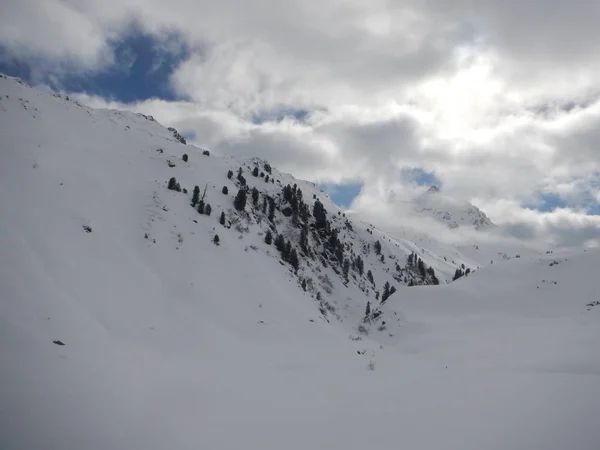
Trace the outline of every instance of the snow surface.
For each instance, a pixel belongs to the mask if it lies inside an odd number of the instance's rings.
[[[266,183],[248,172],[262,162],[201,155],[203,150],[180,144],[159,123],[132,113],[92,109],[34,90],[12,78],[0,78],[0,449],[6,449],[419,449],[600,449],[600,306],[587,306],[598,299],[595,271],[600,262],[600,253],[593,251],[506,258],[445,286],[459,263],[472,267],[490,254],[443,244],[428,236],[390,235],[356,219],[344,235],[356,251],[380,238],[386,259],[383,264],[372,252],[365,255],[365,270],[371,268],[379,290],[385,280],[399,288],[381,308],[382,320],[364,325],[368,334],[357,332],[368,299],[375,307],[373,289],[360,290],[360,279],[346,283],[329,267],[304,259],[298,275],[315,279],[315,290],[303,292],[294,273],[263,240],[267,224],[253,208],[247,207],[249,221],[227,229],[217,222],[221,210],[235,222],[232,204],[237,188],[225,174],[242,166],[249,184],[274,195],[287,183],[299,183],[307,200],[317,195],[340,226],[345,220],[314,185],[272,170],[279,183]],[[415,250],[443,281],[441,286],[406,287],[393,280],[393,265]],[[199,215],[189,204],[193,185],[208,186],[206,198],[214,210],[211,216]],[[165,189],[171,175],[190,191],[188,195]],[[278,216],[277,228],[288,237],[295,232]],[[330,295],[316,279],[326,274],[332,283]],[[315,295],[318,290],[331,310],[323,314]],[[221,238],[219,247],[211,242],[216,233]]]
[[[458,201],[443,194],[437,186],[431,186],[428,190],[416,198],[413,202],[415,213],[419,213],[430,216],[443,223],[452,229],[462,226],[472,227],[476,230],[483,230],[496,227],[496,225],[488,218],[486,214],[470,203]]]

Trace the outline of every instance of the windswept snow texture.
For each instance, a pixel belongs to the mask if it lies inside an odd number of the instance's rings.
[[[345,220],[331,202],[313,185],[272,169],[275,184],[251,175],[252,168],[264,162],[202,155],[202,150],[178,142],[172,133],[152,119],[126,112],[89,109],[66,99],[41,93],[11,78],[0,78],[0,448],[14,450],[198,449],[291,450],[319,449],[502,450],[595,450],[600,448],[600,311],[595,274],[600,263],[598,251],[505,259],[446,285],[458,264],[474,261],[477,254],[463,255],[459,249],[386,235],[357,220],[340,234],[356,254],[380,239],[385,260],[364,250],[365,270],[372,270],[379,291],[387,280],[399,289],[382,305],[354,270],[346,283],[325,258],[302,257],[297,275],[263,236],[271,225],[291,239],[296,232],[279,211],[272,225],[248,203],[244,220],[232,209],[238,181],[225,175],[242,167],[248,184],[273,197],[288,183],[297,183],[312,208],[314,194],[322,201],[334,226],[342,228]],[[437,273],[442,285],[406,287],[393,267],[414,251]],[[212,209],[212,216],[200,215],[190,205],[194,185],[199,185]],[[367,302],[382,315],[370,323],[362,323]],[[169,178],[174,177],[189,194],[166,189]],[[300,278],[312,278],[313,287],[303,291]],[[222,210],[227,216],[226,228],[218,222]]]

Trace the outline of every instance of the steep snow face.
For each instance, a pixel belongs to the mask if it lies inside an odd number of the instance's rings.
[[[368,223],[348,217],[311,183],[296,180],[257,159],[237,160],[215,156],[183,143],[180,135],[148,117],[125,112],[89,109],[65,98],[46,95],[10,78],[0,78],[0,368],[0,448],[255,449],[389,449],[403,446],[414,449],[600,449],[596,419],[600,410],[598,338],[600,307],[594,305],[595,283],[591,274],[600,261],[598,253],[510,259],[474,272],[444,287],[460,263],[472,268],[483,250],[456,248],[423,235],[386,234]],[[434,271],[442,286],[405,286],[433,282],[431,274],[421,275],[418,260]],[[323,228],[313,213],[318,199],[327,215]],[[238,211],[233,202],[248,185],[246,205]],[[297,270],[285,252],[288,241],[299,258]],[[382,303],[386,281],[397,290]],[[283,252],[274,247],[277,235],[285,240]],[[298,190],[310,214],[301,213]],[[306,229],[306,250],[301,245],[302,229]],[[271,245],[264,242],[268,231],[274,236]],[[199,199],[206,214],[198,214]],[[198,203],[192,196],[198,185]]]
[[[455,229],[463,226],[472,227],[476,230],[488,230],[497,226],[478,208],[468,202],[461,202],[444,195],[437,186],[431,186],[426,192],[422,194],[414,200],[414,206],[415,212],[432,217],[437,220],[446,225],[451,229]]]

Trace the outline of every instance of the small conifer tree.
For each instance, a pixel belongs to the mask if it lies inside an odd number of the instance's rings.
[[[296,249],[292,249],[289,258],[290,265],[297,271],[299,268],[299,260]]]
[[[273,239],[272,234],[270,230],[267,230],[266,234],[265,235],[265,242],[267,245],[271,245]]]
[[[390,293],[390,284],[387,280],[386,283],[384,285],[384,290],[382,296],[382,303],[386,301],[391,294]]]
[[[234,205],[235,209],[239,211],[243,211],[245,209],[247,194],[246,196],[246,191],[243,189],[239,189],[239,190],[234,200]]]
[[[379,255],[381,254],[381,244],[379,240],[377,240],[374,245],[374,249],[376,254]]]
[[[200,188],[196,184],[193,191],[192,206],[195,207],[199,201]]]
[[[285,246],[285,240],[283,236],[284,235],[278,234],[274,241],[275,245],[275,246],[279,252],[283,253]]]

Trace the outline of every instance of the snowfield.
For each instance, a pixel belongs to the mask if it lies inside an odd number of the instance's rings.
[[[42,93],[12,78],[1,77],[0,92],[0,450],[203,449],[517,450],[600,450],[600,307],[595,274],[600,263],[600,252],[594,250],[515,255],[515,248],[452,246],[399,228],[389,235],[357,218],[347,217],[314,185],[271,169],[275,183],[252,175],[253,166],[265,171],[264,161],[227,159],[181,143],[158,122],[134,113],[90,109],[65,98]],[[314,227],[309,237],[314,258],[303,253],[297,245],[299,230],[283,212],[287,204],[279,194],[287,183],[298,185],[311,212],[317,196],[327,211],[332,228],[336,228],[347,260],[360,254],[375,283],[353,268],[346,279]],[[297,272],[264,238],[267,230],[276,228],[301,254]],[[404,264],[413,251],[436,273],[441,285],[406,286],[409,281],[431,284]],[[243,213],[232,206],[240,183],[235,177],[240,166],[249,187],[261,191],[257,206],[249,196]],[[199,214],[190,204],[194,185],[206,190],[205,201],[213,207],[211,216]],[[260,211],[264,196],[277,200],[277,211],[272,222]],[[398,289],[383,303],[380,296],[386,281]],[[169,178],[175,177],[188,194],[166,189]],[[475,271],[451,283],[460,263]],[[372,249],[379,239],[384,261]],[[367,302],[376,314],[365,316]],[[506,253],[487,266],[491,256]],[[227,225],[218,222],[222,211]]]

